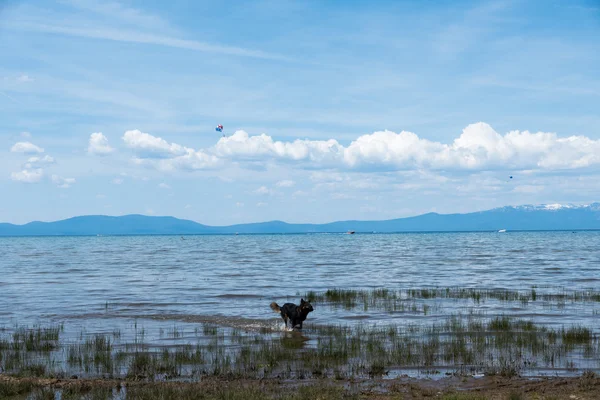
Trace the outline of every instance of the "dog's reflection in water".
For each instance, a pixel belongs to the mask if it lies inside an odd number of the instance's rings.
[[[283,347],[289,349],[304,349],[306,342],[310,341],[310,338],[304,335],[302,332],[294,330],[295,331],[289,331],[283,332],[280,341]]]

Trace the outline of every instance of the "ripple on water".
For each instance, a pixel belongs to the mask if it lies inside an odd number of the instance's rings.
[[[239,317],[240,309],[259,319],[272,314],[264,299],[292,299],[296,302],[308,291],[323,291],[330,288],[362,289],[375,288],[471,287],[510,289],[529,289],[535,285],[538,291],[556,291],[557,286],[573,290],[595,286],[600,280],[600,232],[581,232],[577,235],[554,232],[532,232],[501,236],[491,233],[467,233],[360,235],[314,235],[186,236],[186,241],[173,245],[179,238],[155,236],[150,237],[52,238],[0,238],[1,303],[16,305],[10,309],[11,316],[24,322],[33,321],[40,315],[54,315],[58,321],[65,314],[85,313],[87,308],[119,299],[126,300],[129,316],[154,314],[158,308],[166,315],[209,315],[219,313],[223,316]],[[556,312],[557,302],[545,309],[538,310],[536,305],[508,305],[487,301],[478,303],[442,299],[438,316],[453,312],[484,311],[489,314],[509,312],[522,316],[533,310],[532,318],[562,318],[568,311],[574,321],[585,322],[593,319],[592,311],[561,304],[565,312]],[[341,310],[319,306],[310,317],[330,323],[347,323],[351,317],[367,321],[388,318],[398,323],[407,320],[429,323],[440,317],[422,313],[366,311],[362,317]]]

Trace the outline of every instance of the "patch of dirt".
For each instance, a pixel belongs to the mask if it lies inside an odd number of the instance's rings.
[[[83,393],[96,388],[140,388],[148,391],[168,389],[177,389],[199,391],[206,393],[216,392],[224,387],[233,390],[254,390],[279,399],[279,394],[292,392],[301,388],[324,387],[339,389],[341,393],[364,399],[422,399],[471,400],[488,399],[493,400],[546,399],[587,400],[600,399],[600,377],[591,373],[585,373],[582,377],[562,378],[507,378],[496,376],[477,378],[466,378],[452,377],[435,380],[402,377],[391,380],[351,380],[319,379],[315,380],[243,379],[204,378],[196,382],[161,382],[129,381],[121,379],[62,379],[14,377],[0,374],[0,386],[11,385],[19,385],[36,389],[42,388],[60,390],[68,389]]]

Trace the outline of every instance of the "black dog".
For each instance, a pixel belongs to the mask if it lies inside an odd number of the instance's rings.
[[[275,313],[280,313],[285,323],[286,329],[288,324],[288,320],[290,321],[292,329],[297,327],[298,329],[302,329],[302,324],[306,319],[308,314],[314,310],[311,304],[303,299],[301,299],[300,307],[292,303],[286,303],[281,307],[274,302],[269,305]]]

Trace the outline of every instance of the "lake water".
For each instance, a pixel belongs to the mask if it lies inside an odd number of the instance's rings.
[[[590,329],[594,338],[590,343],[599,348],[581,347],[558,364],[538,357],[537,367],[527,372],[533,374],[570,374],[574,367],[599,369],[600,343],[596,338],[600,328],[600,232],[490,232],[482,233],[346,234],[191,236],[50,237],[0,238],[0,332],[6,340],[20,326],[63,324],[62,341],[75,343],[92,334],[113,335],[116,345],[126,349],[128,343],[141,341],[154,349],[192,344],[212,339],[202,336],[202,327],[219,325],[225,330],[238,330],[279,340],[284,330],[281,318],[270,310],[269,303],[298,302],[308,292],[322,293],[331,288],[365,290],[384,288],[400,294],[393,302],[357,303],[350,306],[316,297],[303,333],[302,345],[315,348],[319,345],[318,326],[392,326],[410,336],[414,327],[432,327],[453,316],[489,321],[496,316],[517,317],[555,330],[580,325]],[[481,299],[444,295],[446,288],[473,288],[478,290],[520,292],[512,299],[483,295]],[[409,289],[439,288],[438,296],[409,295]],[[456,368],[450,363],[437,365],[437,371]],[[54,356],[64,365],[65,352]],[[408,373],[401,365],[396,373]]]
[[[261,321],[278,321],[268,306],[270,302],[300,301],[298,294],[335,288],[348,289],[454,287],[528,289],[536,285],[538,292],[600,289],[600,232],[509,232],[491,233],[361,234],[198,236],[54,237],[0,238],[0,317],[3,325],[77,321],[78,325],[103,327],[126,319],[142,321],[200,321],[204,318],[234,321],[239,318]],[[564,305],[553,307],[489,301],[469,306],[487,314],[525,315],[537,321],[552,324],[584,323],[597,329],[600,303]],[[356,309],[348,310],[317,305],[308,320],[317,323],[383,322],[388,323],[423,322],[464,308],[464,302],[435,300],[430,314]]]

